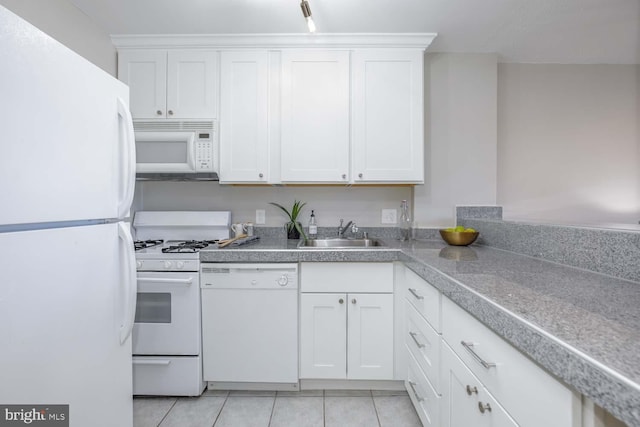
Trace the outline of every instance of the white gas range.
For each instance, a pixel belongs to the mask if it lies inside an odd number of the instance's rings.
[[[228,239],[230,234],[231,212],[213,211],[196,212],[192,211],[142,211],[136,213],[133,224],[136,234],[136,254],[138,287],[136,311],[133,332],[133,395],[157,395],[196,396],[201,394],[205,385],[202,375],[201,313],[199,271],[199,250],[214,245],[219,240]]]

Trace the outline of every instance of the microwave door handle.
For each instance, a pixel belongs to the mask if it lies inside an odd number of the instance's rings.
[[[189,137],[187,142],[189,154],[189,160],[191,168],[195,173],[197,171],[196,158],[196,148],[195,133],[192,133]]]

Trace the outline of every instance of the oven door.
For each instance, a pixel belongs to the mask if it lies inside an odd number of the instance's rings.
[[[200,355],[200,306],[199,277],[198,272],[138,272],[137,277],[138,287],[136,311],[133,332],[133,355]]]
[[[136,173],[192,173],[196,172],[195,147],[195,132],[159,132],[135,132],[136,160]]]

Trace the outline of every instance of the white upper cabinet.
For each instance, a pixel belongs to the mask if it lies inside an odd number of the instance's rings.
[[[166,118],[167,105],[166,101],[167,59],[167,52],[163,50],[128,50],[118,52],[118,78],[130,87],[130,110],[134,118]]]
[[[269,67],[267,51],[257,52],[246,51],[240,52],[221,52],[221,65],[220,76],[221,80],[220,135],[220,182],[267,182],[269,178],[269,112],[268,97]]]
[[[217,53],[212,51],[188,50],[127,49],[119,51],[118,62],[118,78],[130,86],[130,107],[134,118],[139,119],[166,118],[179,119],[208,119],[216,117]]]
[[[281,62],[281,113],[281,182],[307,182],[348,183],[350,179],[349,165],[350,123],[349,116],[350,110],[349,51],[300,50],[282,51]]]
[[[167,109],[167,118],[184,118],[203,119],[216,117],[217,109],[216,85],[217,79],[217,52],[201,51],[168,51]]]
[[[355,183],[377,182],[424,183],[423,128],[424,113],[423,102],[423,51],[419,50],[356,50],[352,55],[353,111],[353,140],[352,144],[353,168],[353,179]]]
[[[177,35],[169,37],[112,36],[119,54],[118,77],[131,87],[130,104],[135,119],[220,119],[220,180],[227,183],[304,184],[424,184],[424,94],[423,55],[436,34],[420,34],[318,34],[313,36],[280,34],[232,35]]]

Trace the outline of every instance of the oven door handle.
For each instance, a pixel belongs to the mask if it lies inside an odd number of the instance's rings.
[[[137,277],[138,282],[149,283],[156,283],[169,284],[189,286],[193,285],[193,278],[184,279],[168,278],[164,278],[142,277]]]
[[[151,360],[147,359],[141,359],[143,360],[133,358],[133,364],[136,365],[163,365],[165,366],[170,364],[172,360],[168,359],[155,359]]]

